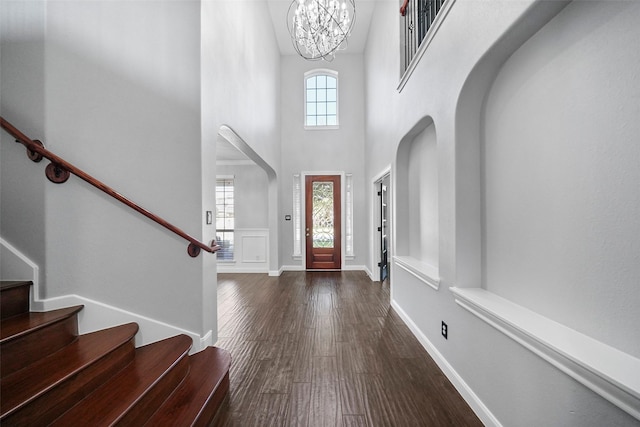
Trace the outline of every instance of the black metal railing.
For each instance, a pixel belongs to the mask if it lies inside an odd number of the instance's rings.
[[[402,75],[407,70],[420,46],[446,0],[408,0],[405,7],[404,22],[404,26],[401,26],[401,40],[403,40],[402,59]]]

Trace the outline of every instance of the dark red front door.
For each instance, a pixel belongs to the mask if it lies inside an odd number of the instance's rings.
[[[306,203],[305,207],[306,215],[305,235],[306,239],[306,269],[341,269],[341,214],[340,207],[341,199],[339,175],[311,175],[306,177],[305,187]]]

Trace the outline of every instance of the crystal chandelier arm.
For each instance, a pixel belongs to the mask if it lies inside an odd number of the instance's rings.
[[[287,26],[296,52],[305,59],[312,60],[322,59],[330,61],[334,58],[335,52],[347,48],[347,39],[355,22],[355,0],[345,0],[341,3],[337,0],[293,0],[289,7],[287,18]]]

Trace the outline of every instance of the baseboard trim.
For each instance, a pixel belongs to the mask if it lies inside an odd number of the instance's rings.
[[[345,271],[363,271],[367,273],[368,273],[366,266],[362,265],[343,265],[342,270]]]
[[[221,267],[220,262],[218,265],[217,272],[220,273],[270,273],[267,269],[263,268],[253,268],[241,267],[237,268],[231,267]]]
[[[32,298],[38,299],[40,291],[39,280],[40,273],[38,265],[2,237],[0,235],[0,247],[2,247],[9,251],[14,256],[22,262],[21,270],[24,269],[24,274],[32,277],[29,279],[26,277],[22,277],[22,274],[16,274],[16,277],[4,277],[5,272],[3,270],[3,275],[0,279],[5,280],[31,280],[33,282],[32,291]]]
[[[343,265],[341,269],[343,271],[363,271],[371,277],[372,275],[366,266],[362,265]],[[304,271],[306,270],[303,266],[299,265],[285,265],[281,267],[280,272],[287,271]]]
[[[79,333],[84,334],[130,322],[136,322],[139,326],[139,331],[135,337],[135,346],[138,347],[180,334],[185,334],[192,338],[193,343],[190,353],[199,352],[212,343],[213,332],[210,330],[202,336],[196,333],[144,316],[131,312],[97,301],[74,294],[36,301],[32,301],[32,311],[48,311],[76,305],[84,305],[85,309],[80,312],[78,318]]]
[[[640,421],[640,377],[628,374],[632,372],[640,373],[640,360],[637,358],[520,305],[486,290],[477,288],[452,288],[456,303],[561,371]]]
[[[283,272],[284,271],[282,267],[277,270],[270,270],[268,273],[269,276],[272,277],[279,277]]]
[[[364,269],[366,273],[372,282],[373,281],[377,281],[379,282],[381,280],[377,280],[380,278],[375,278],[372,272],[369,268],[365,266],[365,269]]]
[[[396,301],[391,300],[391,305],[400,317],[447,377],[485,426],[496,427],[502,427],[501,423],[497,419],[486,406],[436,348],[422,332],[420,329],[400,306]]]

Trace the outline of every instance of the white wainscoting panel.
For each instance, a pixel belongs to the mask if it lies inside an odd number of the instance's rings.
[[[234,261],[217,262],[218,272],[223,273],[269,273],[269,262],[269,229],[234,229],[235,234]]]
[[[262,263],[266,262],[267,256],[267,249],[266,244],[267,240],[267,236],[261,235],[244,235],[242,238],[242,263]]]

